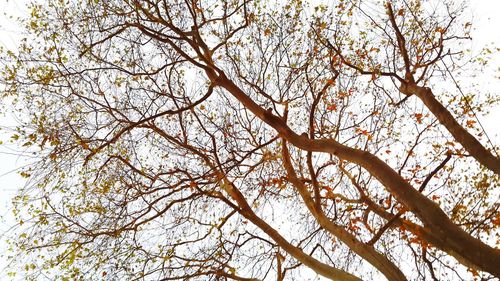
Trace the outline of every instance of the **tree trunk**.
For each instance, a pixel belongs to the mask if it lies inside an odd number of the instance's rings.
[[[278,131],[280,135],[295,146],[304,150],[330,153],[350,162],[360,165],[381,182],[401,203],[418,217],[425,225],[451,249],[456,252],[468,262],[480,269],[491,273],[500,278],[500,268],[497,263],[500,259],[500,251],[485,244],[467,233],[451,221],[438,205],[413,188],[410,184],[388,165],[371,153],[343,145],[331,139],[324,139],[312,140],[305,136],[300,136],[291,130],[282,119],[267,111],[257,104],[221,72],[217,75],[210,71],[206,73],[213,82],[221,86],[236,98],[247,108],[263,121]]]

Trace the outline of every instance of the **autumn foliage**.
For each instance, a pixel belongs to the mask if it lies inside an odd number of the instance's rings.
[[[28,35],[18,49],[2,54],[2,95],[22,122],[10,139],[34,154],[36,161],[20,173],[29,182],[14,199],[14,214],[18,223],[9,242],[12,254],[12,276],[35,280],[302,280],[319,275],[334,280],[463,280],[500,277],[500,253],[498,249],[500,161],[495,145],[480,125],[478,116],[498,103],[498,97],[469,92],[475,85],[460,82],[463,67],[478,72],[482,64],[468,55],[471,25],[466,19],[467,8],[452,1],[330,1],[317,5],[300,1],[124,0],[45,1],[30,6],[31,16],[23,22]]]

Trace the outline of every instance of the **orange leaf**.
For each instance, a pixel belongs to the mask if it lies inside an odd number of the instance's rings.
[[[476,122],[475,120],[468,120],[466,121],[466,125],[468,128],[472,128]]]
[[[337,105],[335,104],[332,104],[328,105],[326,109],[331,111],[335,111],[337,109]]]
[[[415,113],[417,114],[414,114],[415,118],[416,118],[418,123],[421,124],[422,122],[422,120],[423,114],[419,113]]]

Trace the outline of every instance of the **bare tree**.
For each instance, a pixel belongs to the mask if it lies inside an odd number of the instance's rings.
[[[475,117],[499,100],[495,96],[466,95],[457,83],[463,64],[474,68],[464,51],[471,24],[461,18],[466,6],[446,1],[402,1],[382,4],[376,1],[336,1],[316,6],[297,1],[196,1],[135,0],[49,1],[31,6],[31,17],[24,22],[30,34],[16,52],[6,52],[3,74],[4,96],[14,98],[14,107],[24,121],[12,139],[33,150],[40,160],[21,173],[30,182],[15,199],[19,237],[10,241],[14,252],[25,254],[16,264],[24,268],[23,277],[56,279],[235,280],[300,279],[306,268],[333,280],[370,280],[383,276],[388,280],[449,280],[500,277],[500,251],[493,246],[498,239],[499,205],[496,198],[500,176],[500,160],[492,142]]]

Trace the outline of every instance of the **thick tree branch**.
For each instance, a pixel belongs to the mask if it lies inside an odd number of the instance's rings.
[[[393,263],[385,256],[376,251],[376,250],[373,246],[365,244],[357,239],[357,238],[342,227],[334,223],[324,214],[323,210],[317,207],[305,185],[297,176],[293,168],[285,139],[282,146],[283,164],[287,172],[288,178],[300,194],[305,204],[318,223],[326,230],[344,243],[354,252],[367,261],[380,271],[389,280],[407,280],[404,275],[397,266]]]
[[[180,142],[171,137],[162,130],[156,127],[154,127],[155,132],[170,141],[175,143],[181,147],[189,150],[200,157],[212,170],[217,172],[219,181],[219,186],[235,201],[238,206],[235,210],[239,212],[243,216],[249,220],[263,231],[272,239],[284,250],[299,261],[321,275],[334,280],[361,281],[361,279],[347,272],[343,271],[321,262],[303,252],[301,249],[293,245],[289,242],[276,230],[266,222],[254,213],[251,206],[246,200],[244,196],[236,186],[208,157],[208,156],[189,145]]]
[[[471,134],[462,126],[460,125],[452,115],[435,97],[431,89],[426,87],[422,87],[412,83],[408,83],[399,89],[405,94],[410,95],[414,94],[420,99],[439,121],[450,133],[454,138],[458,142],[480,163],[487,168],[500,176],[500,158],[496,157],[489,151]]]
[[[443,241],[447,241],[447,245],[470,263],[482,269],[500,277],[500,269],[494,261],[500,260],[500,251],[485,244],[478,239],[473,237],[451,221],[438,205],[415,189],[401,176],[383,161],[371,153],[343,145],[332,139],[323,139],[311,140],[306,136],[297,134],[287,126],[283,120],[269,112],[257,104],[237,86],[220,71],[218,76],[215,71],[207,71],[207,75],[212,81],[217,80],[219,85],[225,89],[264,122],[278,131],[282,137],[297,147],[307,151],[325,152],[359,165],[364,168],[377,179],[410,211],[414,213],[424,224],[438,236],[443,238]]]

